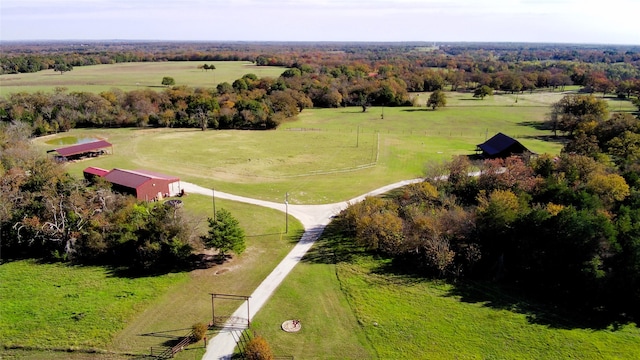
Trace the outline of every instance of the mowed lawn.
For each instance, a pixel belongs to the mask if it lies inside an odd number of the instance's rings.
[[[124,63],[75,67],[72,71],[61,74],[50,69],[34,73],[10,74],[0,75],[0,96],[6,96],[11,93],[40,91],[51,92],[58,87],[63,87],[71,91],[84,91],[98,93],[115,87],[124,91],[148,88],[160,90],[166,88],[161,85],[163,77],[168,76],[174,78],[176,86],[185,85],[190,87],[215,88],[219,83],[226,82],[230,83],[251,72],[259,77],[268,77],[277,78],[285,69],[281,67],[257,66],[249,62],[235,61],[212,61],[208,62],[198,61],[175,62],[152,62]],[[216,69],[205,71],[197,67],[205,64],[215,65]]]
[[[50,264],[40,264],[26,260],[5,263],[0,266],[0,342],[2,346],[58,347],[63,348],[105,348],[110,344],[115,333],[121,330],[134,315],[155,301],[159,294],[164,294],[170,289],[179,284],[184,284],[188,278],[188,274],[169,274],[164,276],[132,278],[114,276],[108,269],[97,267],[72,266],[58,263]]]
[[[491,284],[474,283],[454,285],[390,272],[387,261],[373,258],[361,252],[343,252],[330,236],[326,234],[284,282],[253,321],[254,331],[264,336],[277,355],[292,356],[296,359],[579,359],[640,359],[640,331],[633,323],[620,328],[594,329],[581,327],[570,319],[546,310],[543,304],[528,303],[526,299],[504,293]],[[302,326],[301,332],[292,334],[282,332],[279,324],[288,319],[300,319]]]

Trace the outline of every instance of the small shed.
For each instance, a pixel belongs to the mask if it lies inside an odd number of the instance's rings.
[[[95,157],[103,154],[107,152],[107,149],[111,149],[111,152],[113,152],[113,145],[105,140],[100,140],[98,141],[90,142],[71,146],[54,149],[55,150],[51,151],[57,153],[56,157],[61,160],[72,160],[81,158],[86,157]]]
[[[93,182],[95,178],[99,177],[103,177],[109,172],[108,170],[96,167],[88,167],[83,170],[83,172],[84,178],[90,182]]]
[[[526,153],[533,153],[516,140],[502,133],[498,133],[482,144],[477,145],[476,153],[486,158],[505,158],[514,155]]]
[[[133,195],[138,199],[147,201],[160,200],[166,197],[181,195],[180,179],[177,177],[148,171],[142,170],[136,170],[114,169],[104,174],[105,169],[90,167],[84,170],[85,177],[90,176],[100,176],[112,184],[112,188],[116,191]]]

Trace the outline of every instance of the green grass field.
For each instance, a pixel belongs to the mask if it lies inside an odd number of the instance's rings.
[[[12,74],[0,75],[0,96],[5,96],[11,93],[22,92],[34,92],[38,91],[51,92],[57,87],[63,87],[71,91],[82,91],[98,93],[113,88],[117,88],[126,91],[149,87],[159,89],[166,88],[160,84],[164,76],[174,77],[176,85],[187,85],[191,87],[213,88],[218,84],[224,82],[230,83],[251,72],[259,77],[271,77],[276,78],[285,70],[280,67],[257,66],[248,62],[196,62],[184,61],[186,62],[160,62],[124,63],[75,67],[72,71],[61,74],[52,70],[46,70],[34,73]],[[206,63],[215,65],[216,70],[203,71],[197,67]]]
[[[110,344],[114,334],[122,330],[128,320],[157,299],[157,295],[165,293],[177,284],[185,284],[189,274],[170,274],[158,277],[124,278],[114,276],[106,269],[99,267],[75,267],[62,264],[36,264],[31,261],[17,261],[3,264],[0,268],[0,290],[2,294],[0,310],[0,342],[5,346],[18,345],[40,347],[89,347],[104,348]]]

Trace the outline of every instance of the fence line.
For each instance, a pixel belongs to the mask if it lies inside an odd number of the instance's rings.
[[[438,137],[447,136],[451,138],[483,138],[499,132],[505,133],[501,130],[486,129],[480,132],[474,131],[452,130],[447,131],[443,130],[432,131],[426,130],[394,130],[390,129],[366,128],[359,127],[360,134],[369,133],[378,134],[405,135],[419,135],[431,137]],[[343,133],[353,133],[358,130],[355,128],[340,128],[332,129],[310,128],[292,128],[288,129],[283,129],[283,131],[296,131],[303,132],[307,131],[314,132],[333,132],[342,134]],[[531,135],[517,134],[506,134],[513,138],[525,138]]]
[[[157,349],[157,347],[151,347],[150,351],[150,357],[158,359],[168,359],[172,358],[179,352],[183,350],[185,346],[187,346],[191,344],[194,338],[194,332],[192,329],[187,335],[183,336],[177,344],[172,347],[160,347],[161,350],[158,354],[154,354],[154,349]]]

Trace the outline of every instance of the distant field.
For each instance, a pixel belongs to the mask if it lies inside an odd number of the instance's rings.
[[[223,82],[231,83],[246,74],[252,73],[260,77],[277,77],[285,70],[280,67],[257,66],[248,62],[192,62],[156,62],[124,63],[75,67],[72,71],[61,74],[52,70],[48,70],[32,73],[0,75],[0,96],[5,96],[11,93],[20,92],[34,92],[38,91],[51,92],[57,87],[63,87],[71,91],[84,91],[97,93],[115,88],[127,91],[144,88],[164,89],[161,84],[162,78],[166,76],[173,77],[178,85],[186,85],[192,87],[212,88]],[[197,67],[206,63],[215,65],[216,70],[203,71]]]

